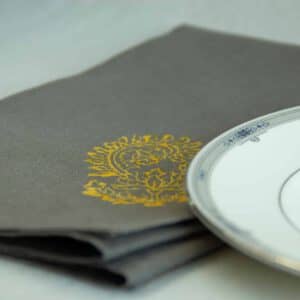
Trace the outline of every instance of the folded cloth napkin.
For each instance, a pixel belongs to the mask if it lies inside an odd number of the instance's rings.
[[[0,228],[4,232],[18,232],[43,235],[63,233],[67,237],[84,232],[90,232],[115,237],[175,224],[181,224],[193,218],[186,204],[187,196],[183,185],[188,163],[201,146],[226,129],[263,114],[299,104],[300,87],[297,80],[300,74],[300,47],[222,34],[184,26],[163,37],[150,41],[115,58],[103,65],[83,74],[48,84],[6,99],[0,103],[0,136],[2,143],[0,154]],[[127,268],[134,251],[121,258],[123,268]],[[160,249],[183,244],[169,242],[156,247]],[[141,271],[137,277],[148,278],[143,268],[136,268]],[[92,246],[94,238],[86,234]],[[112,270],[112,265],[107,261],[106,268]]]
[[[172,242],[174,242],[207,232],[205,227],[195,220],[184,223],[166,226],[125,235],[119,235],[115,237],[104,236],[91,232],[72,232],[74,233],[64,232],[54,233],[38,232],[33,233],[27,232],[14,232],[0,233],[0,244],[6,244],[9,249],[15,252],[27,254],[27,256],[33,256],[45,260],[55,261],[67,264],[68,263],[76,265],[84,265],[96,263],[106,263],[110,261],[115,260],[137,251],[142,251],[148,248],[155,247]]]
[[[50,263],[63,267],[68,270],[72,270],[79,267],[80,272],[92,273],[100,275],[105,271],[107,281],[119,285],[124,285],[128,287],[134,287],[143,283],[161,274],[187,263],[211,253],[221,248],[223,244],[220,240],[209,233],[193,234],[179,240],[175,240],[134,252],[122,257],[104,262],[91,251],[92,259],[78,262],[78,257],[73,258],[72,253],[68,253],[68,259],[64,260],[51,253],[50,249],[43,253],[44,247],[37,253],[31,248],[19,247],[12,243],[7,243],[7,241],[0,239],[0,252],[14,257],[31,259],[38,261]],[[85,246],[82,250],[88,252],[89,248]]]

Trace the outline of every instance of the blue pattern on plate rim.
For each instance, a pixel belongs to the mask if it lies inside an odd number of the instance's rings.
[[[203,169],[200,169],[199,174],[199,179],[202,180],[204,179],[205,175],[205,173]]]
[[[240,129],[227,139],[224,143],[225,146],[230,146],[235,144],[238,142],[244,142],[248,140],[250,140],[254,142],[258,142],[259,140],[258,135],[264,132],[266,128],[270,125],[270,123],[266,121],[260,121],[250,126]]]

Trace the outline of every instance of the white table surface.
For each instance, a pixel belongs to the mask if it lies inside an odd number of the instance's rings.
[[[215,0],[147,0],[132,1],[70,0],[1,0],[0,5],[0,93],[1,100],[7,96],[43,83],[77,73],[102,62],[123,51],[148,39],[162,34],[183,23],[274,40],[300,44],[300,2],[291,0],[255,0],[250,1],[236,0],[219,1]],[[154,281],[142,288],[130,291],[114,289],[97,282],[85,280],[26,262],[0,257],[0,299],[12,300],[17,299],[45,300],[110,299],[203,299],[207,300],[224,299],[238,300],[269,299],[298,299],[300,292],[299,278],[266,267],[232,250],[227,250],[173,272]]]

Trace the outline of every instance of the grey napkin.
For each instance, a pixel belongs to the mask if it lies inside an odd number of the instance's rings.
[[[7,231],[37,232],[41,234],[48,232],[58,233],[65,232],[67,236],[80,232],[92,231],[112,237],[125,235],[173,224],[179,224],[193,218],[186,204],[187,198],[184,186],[184,179],[189,161],[201,146],[228,128],[263,114],[299,104],[300,87],[297,80],[300,74],[300,47],[222,34],[184,26],[163,37],[148,42],[86,73],[56,82],[13,96],[0,103],[0,136],[2,143],[0,154],[0,229]],[[146,278],[145,269],[136,273],[127,253],[123,261],[126,268],[126,278],[136,277]],[[166,243],[156,248],[164,247],[165,253],[172,243]],[[112,265],[107,262],[107,269],[112,270]],[[158,271],[160,264],[154,264]],[[172,245],[182,245],[178,241]]]
[[[93,262],[80,264],[72,263],[71,258],[67,261],[63,261],[50,254],[41,255],[42,251],[38,255],[33,251],[27,251],[26,248],[20,249],[4,241],[0,240],[0,249],[1,253],[20,258],[34,259],[36,261],[51,263],[57,266],[62,267],[70,271],[75,271],[89,275],[102,276],[104,271],[106,281],[119,285],[130,287],[134,287],[146,282],[155,277],[182,265],[204,256],[212,253],[217,250],[222,246],[222,242],[211,234],[195,234],[181,240],[163,244],[158,246],[147,248],[146,250],[134,252],[119,259],[109,261],[104,263],[100,260],[94,258]],[[88,247],[84,250],[88,253]],[[73,256],[70,253],[70,258]]]
[[[92,230],[112,234],[122,234],[147,228],[177,223],[193,217],[186,204],[184,184],[187,167],[190,160],[201,147],[200,142],[206,142],[228,128],[259,115],[298,104],[299,87],[297,80],[299,73],[300,49],[296,47],[221,34],[183,27],[164,37],[151,41],[83,74],[48,84],[3,100],[0,104],[0,135],[2,147],[0,153],[0,197],[1,201],[0,218],[0,228],[4,230]]]
[[[207,232],[205,227],[195,220],[184,223],[161,227],[155,229],[145,230],[135,233],[113,237],[100,235],[94,232],[58,232],[54,233],[48,232],[4,232],[0,233],[0,243],[8,246],[11,251],[18,253],[23,253],[29,256],[51,261],[55,261],[67,264],[82,265],[90,265],[94,263],[106,263],[123,257],[132,253],[145,250],[148,248],[155,247],[184,239]]]

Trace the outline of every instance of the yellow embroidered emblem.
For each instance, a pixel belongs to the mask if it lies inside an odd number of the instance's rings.
[[[187,195],[185,189],[185,177],[189,161],[190,161],[200,148],[202,143],[198,141],[193,141],[188,137],[182,137],[177,139],[173,136],[168,134],[161,136],[146,135],[142,136],[135,135],[130,138],[123,136],[115,141],[104,143],[103,145],[94,147],[92,151],[88,153],[88,158],[86,161],[89,165],[90,172],[88,175],[90,179],[84,186],[83,194],[89,196],[96,197],[114,204],[142,204],[145,206],[161,206],[167,203],[174,202],[187,202]]]

